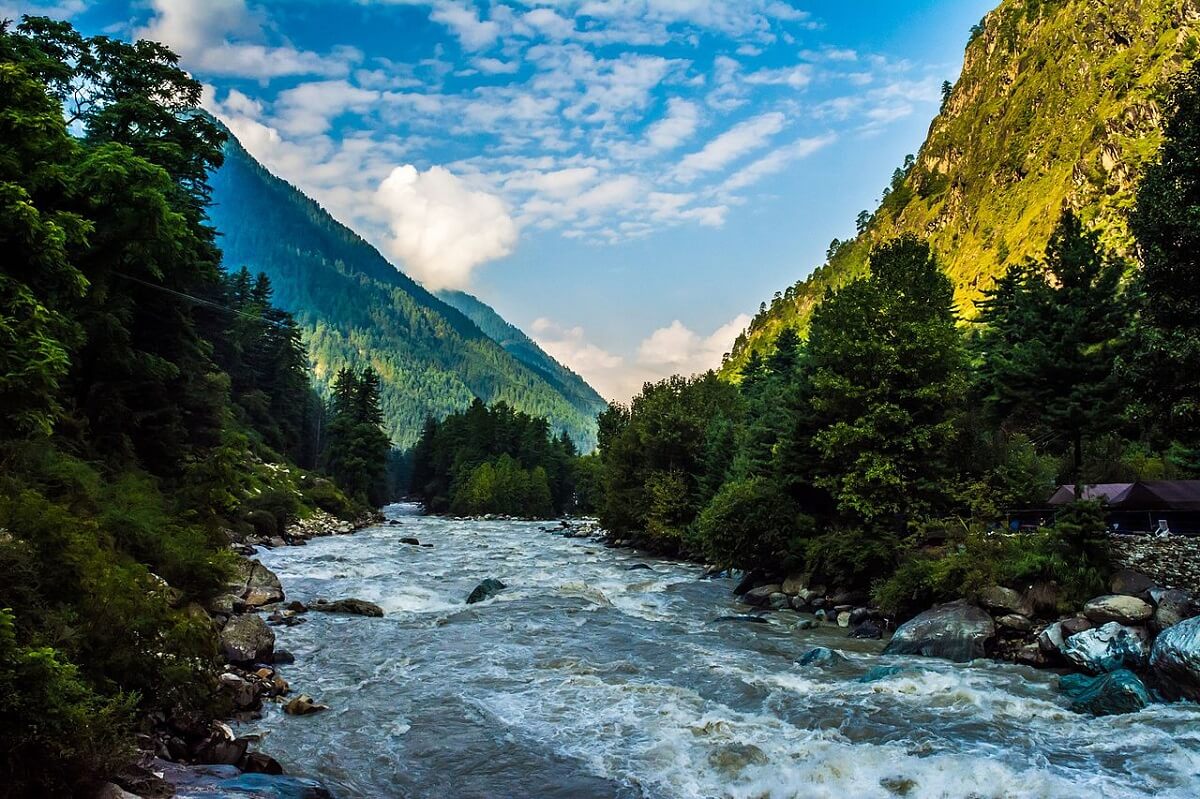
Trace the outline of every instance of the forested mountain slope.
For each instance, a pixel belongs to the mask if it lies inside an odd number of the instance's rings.
[[[325,390],[341,366],[370,364],[382,380],[382,405],[388,430],[397,446],[414,444],[427,414],[439,418],[466,407],[476,396],[488,403],[504,400],[518,410],[548,418],[554,430],[565,429],[583,450],[595,443],[595,406],[564,395],[539,369],[531,368],[486,335],[470,318],[436,297],[391,265],[379,252],[294,187],[268,172],[230,135],[223,166],[212,175],[213,201],[211,220],[218,230],[226,268],[245,267],[268,274],[275,291],[275,302],[295,315],[309,349],[317,382]],[[578,385],[571,392],[582,395]]]
[[[502,318],[495,310],[472,295],[458,291],[439,291],[436,296],[460,311],[475,323],[484,333],[495,341],[517,360],[536,372],[577,408],[594,417],[606,408],[607,402],[581,377],[544,352],[528,335]]]
[[[863,274],[871,246],[904,232],[926,236],[953,281],[960,311],[970,316],[975,302],[1008,267],[1042,251],[1064,206],[1075,208],[1087,225],[1100,229],[1103,243],[1120,254],[1133,255],[1126,218],[1141,171],[1161,144],[1161,107],[1171,80],[1200,53],[1200,3],[1195,0],[1005,0],[970,32],[961,78],[949,91],[918,155],[897,170],[876,212],[860,218],[860,233],[854,240],[832,243],[827,263],[781,294],[755,318],[723,369],[733,376],[753,350],[763,350],[785,326],[805,328],[813,308],[828,287],[838,287]]]

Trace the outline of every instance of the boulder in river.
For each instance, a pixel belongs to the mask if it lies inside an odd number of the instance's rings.
[[[768,619],[761,615],[749,614],[730,614],[717,617],[713,621],[714,623],[729,622],[739,622],[763,624],[769,624]]]
[[[911,654],[943,658],[959,662],[964,662],[985,656],[987,642],[995,636],[995,626],[991,616],[980,608],[960,600],[938,606],[917,616],[899,627],[885,650],[885,654]]]
[[[762,583],[764,578],[763,574],[757,570],[752,570],[745,573],[733,591],[735,595],[740,596]]]
[[[318,703],[306,694],[301,694],[284,704],[284,712],[290,715],[302,716],[317,713],[322,711],[329,710],[328,706]]]
[[[1148,603],[1134,596],[1114,594],[1095,598],[1086,603],[1084,607],[1084,615],[1095,624],[1102,625],[1112,622],[1127,626],[1143,624],[1153,616],[1154,608]]]
[[[419,539],[412,537],[403,537],[399,539],[399,543],[407,545],[416,546],[420,546],[420,542]]]
[[[318,600],[310,609],[314,611],[373,617],[384,617],[384,610],[377,604],[357,598],[345,598],[330,602]]]
[[[1171,699],[1187,699],[1200,702],[1200,617],[1192,617],[1166,629],[1156,638],[1150,658],[1150,665],[1159,688]]]
[[[1068,674],[1060,678],[1059,688],[1071,701],[1071,708],[1074,712],[1102,716],[1136,712],[1145,708],[1152,702],[1149,692],[1139,677],[1127,669],[1119,669],[1113,672],[1096,677],[1080,674]]]
[[[1110,622],[1100,627],[1081,632],[1067,639],[1060,650],[1062,655],[1081,669],[1097,674],[1110,673],[1123,668],[1139,670],[1145,666],[1149,653],[1145,631],[1140,628],[1124,626],[1115,622]]]
[[[219,634],[223,655],[232,663],[247,663],[257,661],[269,661],[272,655],[275,639],[274,633],[258,615],[251,614],[232,617]]]
[[[492,578],[487,578],[477,585],[466,599],[466,604],[473,604],[484,601],[493,597],[508,586],[500,581]]]
[[[826,647],[815,647],[802,654],[796,663],[802,666],[827,666],[845,662],[846,658],[838,652]]]

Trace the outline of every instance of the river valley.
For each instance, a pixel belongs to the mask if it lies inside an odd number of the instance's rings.
[[[467,521],[417,516],[412,505],[385,509],[399,523],[261,553],[263,563],[278,574],[291,601],[356,597],[378,603],[386,612],[384,619],[312,613],[302,625],[277,628],[278,646],[297,656],[283,671],[293,687],[332,707],[326,713],[292,718],[270,704],[263,719],[240,730],[264,734],[263,747],[295,774],[319,779],[339,797],[1194,797],[1200,785],[1200,708],[1193,704],[1155,705],[1137,714],[1099,719],[1073,714],[1056,691],[1056,674],[984,661],[969,665],[912,657],[880,657],[881,642],[852,640],[837,626],[799,630],[800,614],[772,613],[769,624],[714,620],[744,611],[731,594],[732,580],[699,580],[702,569],[542,531],[542,523]],[[464,599],[480,581],[490,576],[509,586],[491,600],[468,606]],[[826,664],[798,665],[795,661],[816,645],[838,649],[845,657]],[[429,547],[400,543],[413,536]]]

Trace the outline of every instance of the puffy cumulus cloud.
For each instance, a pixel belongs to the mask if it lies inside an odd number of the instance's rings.
[[[669,325],[654,331],[641,342],[634,360],[630,362],[591,341],[582,327],[568,327],[547,318],[538,318],[531,326],[531,335],[541,348],[557,360],[580,374],[606,399],[626,402],[640,391],[644,383],[660,380],[672,374],[694,374],[718,367],[739,333],[748,326],[751,318],[743,313],[707,335],[698,334],[676,320]]]
[[[723,357],[731,348],[736,338],[751,322],[749,315],[741,314],[708,335],[703,337],[676,320],[667,326],[656,330],[638,346],[638,363],[650,367],[667,367],[669,372],[692,374],[718,367]]]
[[[693,182],[703,174],[720,170],[739,158],[766,145],[772,137],[784,128],[785,118],[781,112],[768,112],[743,121],[712,140],[701,149],[684,157],[674,170],[673,177],[683,183]]]
[[[361,53],[350,47],[339,47],[325,55],[284,45],[272,46],[265,43],[267,23],[264,11],[251,9],[244,0],[149,0],[153,15],[145,26],[135,32],[138,37],[164,42],[179,54],[185,67],[190,70],[212,75],[225,75],[266,79],[291,75],[310,75],[335,76],[347,74],[351,64],[361,59]]]
[[[69,19],[83,12],[87,7],[87,0],[0,0],[0,20],[19,20],[23,15],[38,16],[45,16],[57,19]]]
[[[464,49],[474,51],[486,49],[494,43],[501,34],[501,26],[493,20],[484,20],[472,5],[454,0],[442,0],[434,3],[430,18],[448,27],[459,40]]]
[[[475,189],[443,167],[435,166],[422,173],[410,164],[396,168],[380,185],[375,197],[376,203],[388,216],[388,232],[383,242],[386,251],[402,263],[406,272],[432,290],[465,288],[474,269],[487,262],[510,254],[517,241],[518,229],[504,202],[493,194]]]

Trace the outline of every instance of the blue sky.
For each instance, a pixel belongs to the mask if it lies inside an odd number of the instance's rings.
[[[627,399],[645,379],[713,367],[760,303],[818,266],[832,237],[850,235],[857,211],[874,206],[894,167],[918,147],[937,108],[941,81],[956,79],[969,27],[988,11],[994,0],[947,0],[783,2],[779,0],[279,0],[249,0],[0,0],[0,16],[37,12],[72,18],[84,32],[165,40],[206,87],[206,103],[266,166],[300,187],[379,248],[399,267],[431,288],[463,288],[481,297],[611,398]]]

